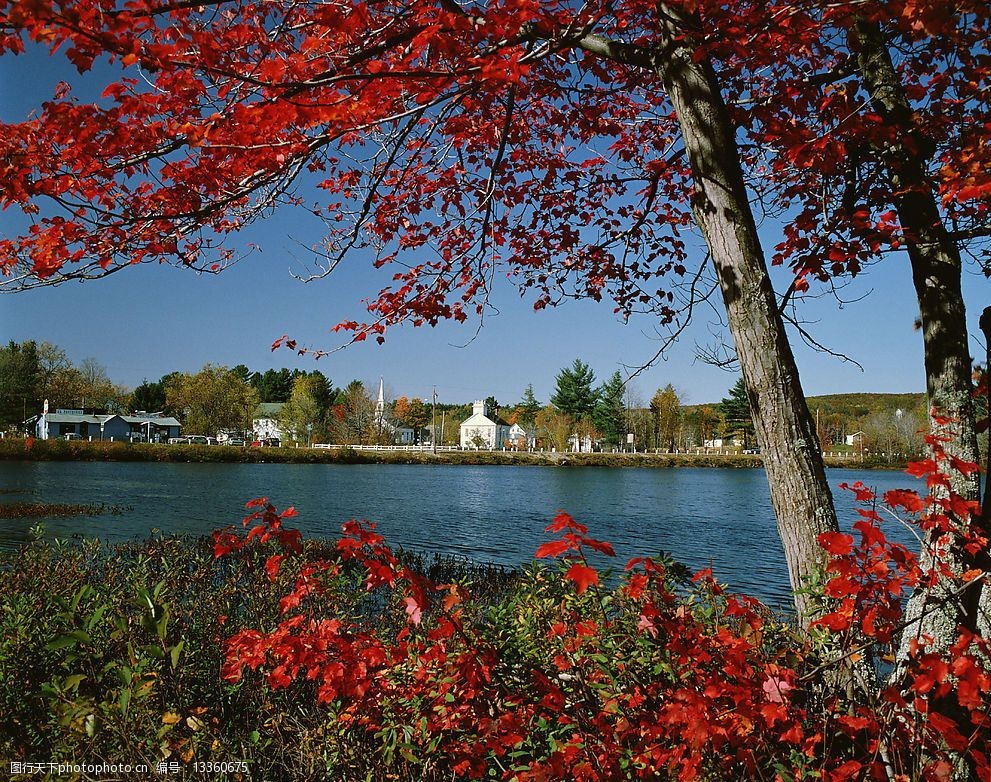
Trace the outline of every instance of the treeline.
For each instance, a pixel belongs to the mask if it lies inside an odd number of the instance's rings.
[[[131,406],[132,391],[126,387],[113,382],[108,376],[105,368],[95,358],[85,358],[77,365],[72,362],[62,348],[47,342],[38,343],[30,340],[21,343],[11,342],[0,348],[0,430],[16,428],[29,417],[41,412],[44,400],[48,398],[51,409],[64,408],[80,409],[98,407],[124,411]]]
[[[542,405],[534,396],[532,385],[528,386],[520,402],[502,409],[501,414],[509,424],[518,423],[532,433],[537,445],[564,450],[571,448],[626,448],[674,451],[701,445],[712,438],[717,430],[716,421],[724,421],[726,430],[739,434],[742,441],[749,444],[753,439],[753,424],[742,383],[738,382],[717,406],[711,420],[707,414],[699,415],[683,404],[682,394],[670,384],[658,388],[647,401],[616,371],[597,386],[594,370],[579,358],[572,363],[559,372],[548,404]]]
[[[96,409],[114,412],[162,412],[179,418],[186,432],[213,434],[222,431],[251,433],[257,415],[274,418],[287,441],[353,444],[390,443],[402,438],[416,442],[429,441],[434,431],[439,444],[457,444],[460,440],[459,425],[472,415],[472,403],[442,403],[403,395],[387,400],[381,416],[376,413],[376,391],[357,378],[339,388],[319,370],[277,369],[252,370],[243,363],[230,368],[208,364],[197,373],[171,372],[130,389],[111,380],[105,368],[91,357],[74,364],[62,348],[47,342],[24,341],[0,347],[0,429],[18,430],[26,419],[41,412],[43,401],[48,398],[50,409]],[[575,448],[683,451],[713,443],[746,448],[755,445],[750,409],[741,379],[717,403],[685,405],[682,394],[669,383],[645,398],[616,371],[600,384],[589,365],[578,358],[556,375],[554,390],[545,404],[528,384],[518,402],[503,404],[490,395],[485,401],[490,416],[524,428],[532,445],[561,451]],[[926,412],[923,394],[845,394],[808,398],[824,450],[846,448],[846,437],[853,435],[855,451],[910,454],[920,452]],[[281,403],[280,409],[258,409],[262,403]]]

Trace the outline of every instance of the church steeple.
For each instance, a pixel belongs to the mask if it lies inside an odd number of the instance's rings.
[[[375,418],[376,424],[380,427],[384,422],[385,408],[384,385],[384,378],[380,377],[380,384],[375,409]]]

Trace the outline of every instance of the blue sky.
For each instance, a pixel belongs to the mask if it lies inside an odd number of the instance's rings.
[[[252,243],[261,248],[216,277],[163,267],[134,267],[101,281],[77,283],[0,296],[0,340],[47,340],[63,347],[74,361],[95,356],[116,381],[132,386],[174,370],[195,371],[207,362],[230,365],[243,363],[256,370],[283,366],[320,369],[340,386],[355,378],[376,384],[381,375],[395,395],[428,397],[434,385],[441,401],[460,402],[491,395],[507,404],[518,400],[529,382],[542,402],[548,401],[557,372],[578,357],[590,364],[600,379],[625,366],[637,367],[654,355],[660,343],[652,322],[646,318],[620,323],[607,303],[577,302],[536,313],[505,279],[491,297],[495,307],[476,336],[477,322],[391,330],[383,346],[363,342],[315,362],[286,350],[270,351],[271,342],[286,333],[315,348],[330,349],[342,343],[329,327],[346,318],[362,319],[362,299],[376,294],[388,278],[360,258],[349,259],[324,281],[304,285],[291,278],[289,269],[303,270],[307,246],[318,241],[313,226],[281,213],[237,236],[231,246],[242,250]],[[917,310],[906,257],[895,254],[857,279],[842,295],[851,303],[840,306],[831,298],[810,302],[802,310],[816,339],[862,363],[866,371],[805,347],[792,335],[806,394],[924,391],[921,336],[913,328]],[[695,360],[695,342],[709,344],[720,331],[711,312],[704,310],[663,360],[632,381],[635,391],[646,402],[655,389],[671,382],[689,403],[719,400],[735,380],[735,376]],[[0,56],[0,117],[6,122],[22,120],[35,102],[49,96],[57,79],[74,80],[58,58]],[[972,335],[986,300],[986,281],[974,271],[965,272],[965,289]],[[23,225],[10,211],[0,214],[0,232],[10,236]],[[762,228],[766,250],[780,240],[776,225]],[[983,347],[974,342],[974,353],[983,356]]]

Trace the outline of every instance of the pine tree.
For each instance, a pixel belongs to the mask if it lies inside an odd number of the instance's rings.
[[[575,420],[592,415],[597,399],[597,392],[592,388],[595,378],[594,373],[587,364],[576,358],[571,368],[564,368],[556,378],[556,389],[550,400],[554,406]]]
[[[597,391],[598,398],[594,409],[593,418],[595,425],[607,443],[614,445],[621,443],[625,432],[625,414],[626,410],[624,402],[625,386],[620,374],[617,370]]]
[[[745,443],[753,435],[753,422],[751,408],[742,376],[729,391],[729,396],[721,400],[716,409],[725,417],[729,430],[740,433]]]
[[[528,384],[521,401],[517,406],[519,424],[525,428],[532,429],[535,425],[536,417],[542,406],[535,396],[533,389],[532,384]]]

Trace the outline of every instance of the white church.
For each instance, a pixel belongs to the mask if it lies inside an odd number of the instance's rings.
[[[510,425],[496,414],[487,409],[484,401],[476,400],[473,404],[473,414],[460,425],[460,445],[462,449],[501,449],[510,438]]]

